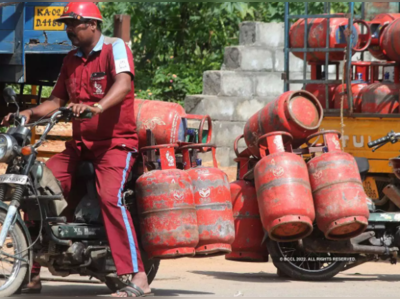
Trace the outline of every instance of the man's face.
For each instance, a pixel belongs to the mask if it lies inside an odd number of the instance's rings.
[[[91,43],[94,36],[94,34],[96,27],[96,23],[95,21],[83,22],[79,20],[75,19],[69,19],[64,21],[67,27],[66,26],[66,30],[68,37],[71,41],[74,46],[79,47],[86,45]]]

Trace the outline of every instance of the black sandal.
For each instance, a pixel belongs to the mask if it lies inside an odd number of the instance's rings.
[[[126,293],[127,295],[127,297],[145,297],[154,295],[151,293],[144,293],[144,292],[141,288],[130,282],[129,285],[128,285],[117,292],[117,294],[122,293]]]

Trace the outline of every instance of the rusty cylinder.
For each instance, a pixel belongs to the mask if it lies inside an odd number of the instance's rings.
[[[388,114],[399,113],[399,105],[400,83],[381,82],[376,82],[365,87],[360,91],[359,95],[361,102],[361,109],[360,109],[362,113],[371,113]]]
[[[341,133],[334,131],[323,131],[323,132],[311,135],[308,140],[308,144],[311,139],[323,135],[323,142],[319,147],[322,154],[311,159],[308,163],[308,167],[311,185],[313,191],[314,203],[316,211],[316,223],[327,239],[338,240],[349,239],[358,235],[364,231],[368,224],[369,212],[367,204],[367,199],[360,176],[357,164],[354,158],[349,154],[341,151],[339,138]]]
[[[285,132],[274,132],[262,136],[259,141],[261,147],[260,152],[264,156],[257,164],[254,171],[255,183],[261,219],[264,229],[268,232],[268,236],[272,239],[279,242],[284,242],[295,241],[306,237],[312,232],[315,215],[314,207],[310,184],[308,176],[307,167],[303,159],[295,154],[289,151],[291,147],[287,147],[291,142],[292,136]],[[267,139],[267,147],[263,148],[262,143],[263,139]],[[283,136],[289,139],[284,147]],[[269,155],[264,155],[266,150]]]
[[[235,238],[235,233],[229,181],[226,174],[217,168],[213,167],[198,167],[187,170],[187,173],[190,177],[192,181],[197,215],[199,234],[199,242],[196,248],[196,256],[224,255],[232,251],[231,245]]]
[[[289,91],[284,93],[274,101],[270,102],[262,109],[252,116],[247,122],[244,129],[244,137],[248,148],[254,157],[260,157],[260,153],[257,144],[259,137],[265,134],[276,131],[284,131],[290,133],[294,138],[293,146],[297,147],[303,144],[308,135],[317,132],[323,118],[323,108],[315,96],[306,91]]]
[[[400,60],[399,56],[400,44],[398,40],[400,29],[399,25],[400,15],[399,13],[394,14],[392,13],[384,13],[382,14],[378,14],[372,21],[368,22],[370,26],[372,34],[372,38],[370,47],[368,49],[372,56],[380,60],[395,61],[399,62]]]
[[[379,60],[390,60],[383,51],[382,47],[382,38],[383,34],[387,27],[392,21],[400,18],[400,13],[383,13],[377,15],[374,19],[368,22],[370,26],[372,35],[372,39],[371,44],[368,50],[372,56]]]
[[[343,18],[331,18],[329,25],[329,48],[343,48],[343,51],[335,52],[330,52],[327,59],[331,62],[336,61],[342,61],[344,58],[344,49],[347,43],[344,34],[343,30],[348,24],[348,20],[343,13]],[[328,19],[326,18],[321,18],[311,19],[311,18],[307,20],[308,29],[307,36],[307,48],[326,48]],[[289,32],[289,44],[290,48],[304,48],[305,19],[300,19],[292,25]],[[326,56],[324,52],[310,52],[306,54],[306,60],[314,62],[323,62],[326,60]],[[359,30],[359,26],[355,24],[353,27],[354,32],[356,33],[353,40],[353,47],[357,45]],[[304,52],[293,52],[294,55],[301,59],[304,59]]]
[[[233,208],[233,213],[235,224],[235,240],[232,245],[232,253],[225,255],[226,260],[257,262],[268,262],[268,251],[265,244],[263,245],[264,232],[260,217],[259,209],[257,199],[257,195],[254,183],[243,180],[238,180],[230,184]]]
[[[174,169],[167,170],[156,170],[145,173],[136,182],[136,192],[140,223],[142,243],[144,249],[150,258],[173,258],[189,256],[194,256],[196,247],[199,240],[196,211],[192,183],[190,176],[185,171]]]
[[[154,135],[157,144],[171,144],[185,140],[185,136],[187,125],[185,109],[179,104],[167,102],[148,100],[135,99],[134,104],[134,108],[137,130],[139,141],[139,148],[143,147],[147,145],[147,135],[146,130],[151,130]]]

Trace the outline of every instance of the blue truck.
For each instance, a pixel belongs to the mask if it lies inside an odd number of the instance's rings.
[[[0,87],[6,83],[19,84],[26,84],[42,86],[53,86],[57,78],[64,58],[67,53],[73,49],[65,31],[65,25],[54,20],[61,15],[67,2],[0,2]]]

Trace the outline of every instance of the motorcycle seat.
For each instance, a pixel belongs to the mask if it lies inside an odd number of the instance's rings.
[[[355,157],[355,158],[359,171],[360,174],[364,174],[368,173],[369,169],[369,162],[367,158],[357,157]]]
[[[78,167],[77,174],[77,176],[78,178],[86,181],[95,179],[95,172],[94,167],[92,163],[88,161],[82,161]]]

